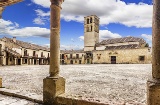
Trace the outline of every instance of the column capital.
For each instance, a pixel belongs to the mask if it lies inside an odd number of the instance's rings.
[[[51,5],[55,5],[61,7],[61,4],[65,1],[63,0],[50,0],[51,4]]]

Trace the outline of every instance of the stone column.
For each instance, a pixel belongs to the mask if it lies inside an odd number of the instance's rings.
[[[152,30],[152,79],[148,80],[147,83],[147,104],[150,105],[160,105],[160,0],[154,0],[153,9],[153,13]]]
[[[50,32],[51,30],[50,37],[50,65],[49,72],[50,76],[45,78],[43,81],[43,99],[44,105],[57,105],[56,102],[55,98],[59,95],[64,93],[65,91],[65,80],[64,78],[59,76],[60,64],[59,58],[60,52],[60,15],[61,5],[63,1],[64,0],[50,0],[51,2],[51,7],[50,5],[51,12],[50,19]]]
[[[37,65],[39,65],[39,61],[41,60],[37,59]]]
[[[34,61],[36,60],[32,59],[32,62],[34,66]]]
[[[23,58],[19,58],[21,59],[21,64],[20,65],[24,64],[23,63]]]
[[[17,59],[16,57],[14,63],[15,61],[15,65],[17,65]]]

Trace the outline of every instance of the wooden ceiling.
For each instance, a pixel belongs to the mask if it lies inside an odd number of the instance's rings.
[[[17,3],[23,1],[21,0],[0,0],[0,7],[4,7]]]

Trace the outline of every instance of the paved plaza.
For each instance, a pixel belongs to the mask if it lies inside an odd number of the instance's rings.
[[[136,103],[144,105],[146,104],[146,82],[148,78],[151,78],[151,71],[152,69],[151,64],[117,64],[113,65],[107,64],[101,64],[97,65],[61,65],[60,74],[62,76],[66,79],[66,92],[65,97],[69,97],[86,100],[107,103],[128,103],[128,105]],[[3,86],[8,89],[14,90],[18,90],[22,92],[29,93],[33,93],[38,95],[42,95],[43,87],[43,79],[49,75],[49,66],[47,65],[35,65],[37,66],[31,65],[33,66],[4,66],[0,67],[0,75],[2,76],[3,80]],[[4,97],[0,95],[0,99],[1,97],[3,98]]]

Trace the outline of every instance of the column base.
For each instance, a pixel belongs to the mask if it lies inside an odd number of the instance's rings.
[[[43,99],[44,105],[56,105],[56,103],[55,98],[59,95],[65,93],[65,79],[62,77],[55,78],[51,77],[45,77],[47,78],[43,79]]]
[[[2,77],[0,77],[0,88],[2,88]]]
[[[153,80],[148,80],[147,83],[147,105],[160,105],[160,79],[151,79]]]

